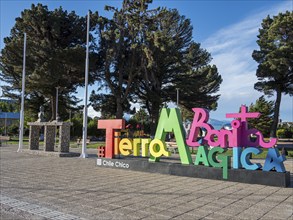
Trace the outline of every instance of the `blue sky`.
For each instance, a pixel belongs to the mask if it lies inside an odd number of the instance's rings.
[[[212,1],[184,0],[155,0],[151,7],[163,6],[170,8],[177,8],[181,14],[190,19],[194,28],[193,33],[193,37],[195,41],[201,43],[203,48],[207,49],[213,56],[212,64],[216,64],[223,79],[219,93],[221,94],[218,104],[218,108],[216,112],[211,112],[211,118],[224,120],[226,113],[237,112],[241,104],[249,105],[262,95],[262,94],[254,90],[253,86],[257,79],[255,75],[257,64],[251,57],[252,51],[259,48],[256,43],[259,28],[263,18],[268,15],[272,16],[287,10],[293,10],[293,0],[256,0],[236,1],[229,0],[225,1],[217,0]],[[50,10],[60,6],[69,11],[73,10],[80,15],[86,15],[88,10],[97,11],[104,16],[110,15],[102,10],[106,4],[118,7],[121,5],[122,0],[88,0],[80,1],[76,0],[72,1],[57,0],[37,1],[23,0],[19,1],[13,0],[1,0],[1,13],[0,17],[1,21],[1,49],[4,47],[3,38],[9,36],[10,30],[14,25],[16,17],[20,16],[20,12],[30,7],[32,3],[41,3],[48,6]],[[281,104],[280,117],[283,121],[293,121],[293,98],[288,96],[283,96]],[[79,89],[79,97],[83,99],[83,89]],[[95,114],[91,108],[88,114],[93,115]],[[95,88],[90,86],[89,92]],[[4,82],[0,82],[0,87],[3,83]]]

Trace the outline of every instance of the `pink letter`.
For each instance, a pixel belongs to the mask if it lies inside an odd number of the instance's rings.
[[[207,110],[200,108],[193,108],[191,109],[195,112],[189,136],[186,142],[188,146],[200,146],[200,145],[196,140],[198,136],[200,126],[206,129],[208,134],[213,128],[211,128],[213,127],[206,122],[209,120],[209,114]]]

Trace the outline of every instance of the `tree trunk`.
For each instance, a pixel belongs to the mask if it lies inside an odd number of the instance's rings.
[[[122,119],[123,117],[123,109],[121,101],[121,98],[119,97],[117,98],[116,99],[116,106],[117,104],[116,109],[116,119]]]
[[[274,115],[273,122],[270,133],[270,137],[276,137],[276,133],[279,120],[279,113],[281,101],[281,94],[282,96],[280,89],[278,89],[276,91],[277,93],[277,97],[275,102],[274,111]]]
[[[155,134],[159,118],[160,107],[160,103],[159,102],[155,102],[151,104],[151,122],[150,129],[151,129],[150,133],[153,137]]]

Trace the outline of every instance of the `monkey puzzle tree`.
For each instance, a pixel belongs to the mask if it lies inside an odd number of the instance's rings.
[[[77,99],[73,94],[76,90],[78,86],[82,86],[84,82],[85,49],[86,37],[86,19],[77,15],[73,12],[64,11],[61,7],[50,12],[47,7],[40,4],[36,5],[32,4],[31,9],[27,9],[22,12],[20,17],[16,18],[16,22],[11,31],[10,36],[4,39],[5,47],[1,52],[0,63],[1,70],[0,73],[0,79],[8,84],[2,89],[5,96],[12,97],[18,96],[16,92],[21,92],[23,48],[23,35],[27,32],[26,79],[26,97],[31,107],[38,111],[39,105],[46,104],[51,111],[51,120],[55,119],[56,91],[56,87],[60,87],[59,92],[60,110],[65,109],[77,103]],[[95,63],[94,53],[92,51],[91,56],[91,67],[90,72],[94,71],[93,63]],[[92,18],[97,17],[97,14],[91,14]],[[94,42],[90,46],[95,47]],[[94,21],[91,26],[95,26]]]
[[[168,10],[164,8],[149,9],[149,5],[153,0],[124,0],[121,10],[107,6],[106,9],[114,12],[113,18],[100,18],[100,42],[99,53],[103,63],[102,68],[100,72],[106,86],[110,89],[111,94],[116,98],[116,117],[121,118],[123,114],[123,105],[128,102],[140,102],[143,108],[146,108],[151,118],[151,122],[155,125],[158,119],[160,109],[163,103],[171,100],[175,100],[176,94],[176,88],[180,88],[180,104],[188,108],[196,106],[213,109],[216,105],[219,95],[212,95],[217,91],[222,80],[218,73],[217,68],[209,65],[211,58],[210,54],[192,40],[192,27],[189,19],[179,15],[178,10]]]
[[[257,42],[261,50],[254,50],[252,56],[255,61],[259,63],[256,75],[259,81],[254,86],[255,89],[262,92],[266,95],[272,96],[275,91],[276,93],[276,99],[274,109],[274,118],[270,134],[271,137],[276,137],[276,132],[279,119],[279,113],[282,94],[286,94],[293,95],[293,44],[293,12],[287,11],[271,18],[269,15],[263,20],[261,30],[260,28]]]
[[[218,73],[216,66],[209,65],[211,58],[210,54],[205,50],[201,48],[199,43],[192,41],[192,27],[190,20],[180,15],[177,10],[160,9],[151,14],[149,18],[151,25],[147,24],[143,30],[144,42],[143,41],[142,67],[142,72],[139,86],[136,91],[141,102],[145,105],[149,112],[153,124],[157,123],[159,115],[159,111],[163,103],[176,99],[176,89],[180,89],[180,100],[179,104],[183,106],[187,109],[194,107],[203,107],[209,109],[215,109],[216,103],[220,95],[213,94],[217,92],[222,81],[221,77]],[[155,131],[152,128],[152,133]]]
[[[140,72],[139,56],[140,56],[139,44],[140,39],[139,34],[139,23],[141,22],[138,17],[140,12],[141,7],[148,7],[143,1],[132,1],[124,0],[121,10],[113,7],[107,6],[106,5],[105,10],[114,12],[113,17],[110,19],[103,17],[99,17],[99,26],[98,30],[100,34],[99,45],[99,55],[102,65],[98,72],[98,77],[102,79],[101,86],[109,89],[113,98],[115,98],[116,118],[122,118],[124,112],[129,111],[129,103],[131,100],[133,86],[137,76]],[[92,101],[94,101],[94,93],[92,96]],[[103,98],[101,94],[99,98]]]

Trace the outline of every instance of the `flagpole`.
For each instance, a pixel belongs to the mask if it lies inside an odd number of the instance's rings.
[[[23,58],[23,63],[22,80],[22,84],[21,101],[20,119],[19,142],[19,146],[17,152],[21,152],[22,151],[23,143],[23,138],[24,120],[24,99],[25,87],[25,83],[26,59],[26,33],[24,33],[24,41]]]
[[[86,47],[86,52],[85,71],[85,86],[84,103],[83,122],[83,133],[82,148],[82,152],[80,156],[80,158],[87,158],[88,156],[87,151],[86,153],[87,147],[86,148],[87,132],[87,124],[88,110],[87,106],[88,92],[88,74],[89,56],[89,36],[90,18],[90,13],[88,10],[87,21],[87,28]]]

